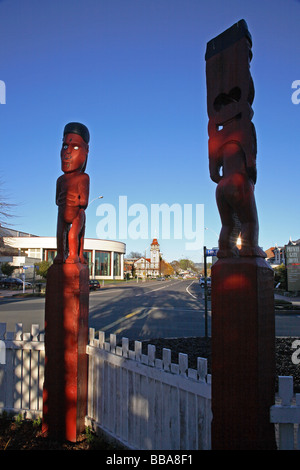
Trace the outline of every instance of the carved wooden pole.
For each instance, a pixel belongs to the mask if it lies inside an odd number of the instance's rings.
[[[47,278],[45,313],[45,377],[43,393],[43,431],[46,436],[58,440],[68,440],[74,443],[85,426],[85,421],[87,401],[87,362],[86,347],[88,340],[89,280],[88,266],[85,261],[83,255],[84,232],[85,226],[85,209],[88,203],[89,189],[89,178],[85,171],[88,153],[89,132],[86,127],[78,123],[70,123],[65,127],[61,155],[61,159],[63,175],[57,180],[56,202],[58,206],[57,239],[57,254],[53,265],[49,268]]]
[[[275,337],[274,314],[273,272],[265,260],[266,255],[258,245],[258,219],[254,194],[254,187],[256,180],[256,135],[252,121],[253,111],[254,88],[250,70],[252,40],[245,20],[240,21],[207,43],[206,62],[207,97],[209,147],[209,166],[211,179],[217,183],[216,198],[222,225],[219,240],[218,262],[212,267],[212,409],[213,413],[212,432],[212,448],[238,450],[275,449],[274,428],[270,423],[269,410],[274,401],[275,383]],[[241,249],[235,245],[239,234],[241,238]]]

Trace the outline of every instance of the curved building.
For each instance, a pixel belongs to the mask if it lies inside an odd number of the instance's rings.
[[[97,279],[123,279],[124,273],[124,255],[126,251],[126,244],[118,241],[95,239],[85,238],[84,243],[84,255],[88,261],[90,272],[90,277]],[[23,233],[19,236],[11,236],[3,237],[3,243],[13,249],[15,253],[14,260],[15,266],[18,258],[20,258],[19,262],[19,266],[30,264],[44,260],[48,261],[52,261],[56,255],[56,237],[52,237],[27,236]]]

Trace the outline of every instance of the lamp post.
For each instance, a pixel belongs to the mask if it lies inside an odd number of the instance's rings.
[[[205,230],[209,230],[213,232],[217,237],[218,239],[219,236],[215,231],[207,227],[205,227]]]
[[[91,201],[89,203],[87,207],[88,208],[94,201],[98,199],[102,199],[103,197],[104,196],[99,196],[95,198]]]

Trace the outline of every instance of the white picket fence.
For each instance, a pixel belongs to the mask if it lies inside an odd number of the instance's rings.
[[[43,403],[42,400],[42,394],[44,378],[44,360],[45,356],[44,347],[44,337],[40,332],[38,325],[32,325],[30,333],[23,331],[22,324],[16,324],[16,328],[15,332],[6,332],[6,324],[0,322],[0,342],[5,344],[5,349],[1,347],[0,376],[0,413],[3,411],[14,414],[22,413],[27,418],[34,418],[37,416],[41,416]]]
[[[94,330],[90,330],[90,340],[87,350],[89,357],[89,391],[88,416],[97,428],[102,429],[128,447],[133,449],[170,450],[210,449],[211,407],[211,390],[210,375],[207,375],[207,360],[199,357],[197,370],[188,369],[188,355],[179,353],[179,364],[171,363],[171,351],[163,348],[162,359],[157,359],[154,345],[148,345],[148,355],[142,354],[142,343],[136,340],[134,350],[129,350],[129,342],[127,338],[123,338],[121,347],[116,345],[116,335],[110,335],[110,341],[106,343],[103,331],[96,339]]]
[[[270,416],[271,423],[276,423],[277,427],[278,440],[277,443],[279,450],[300,450],[300,393],[294,395],[293,377],[287,376],[280,376],[278,379],[278,394],[277,403],[271,407]]]
[[[179,354],[179,361],[177,365],[171,362],[171,350],[163,349],[162,359],[157,359],[154,345],[148,345],[147,355],[142,353],[142,343],[135,341],[134,350],[130,350],[128,338],[123,338],[121,346],[116,345],[116,335],[110,335],[110,341],[106,343],[103,331],[97,334],[91,329],[87,353],[89,358],[88,413],[85,422],[97,431],[104,432],[129,448],[136,449],[169,450],[210,449],[211,417],[211,376],[207,374],[206,359],[198,358],[197,370],[188,369],[188,355]],[[17,324],[15,332],[6,331],[6,324],[0,323],[0,414],[5,411],[16,415],[20,413],[27,418],[42,416],[42,395],[44,375],[44,336],[40,333],[38,325],[32,325],[30,333],[23,332],[22,324]],[[270,421],[275,424],[277,431],[278,449],[300,449],[300,394],[293,395],[293,377],[279,377],[279,392],[274,405],[270,410]]]

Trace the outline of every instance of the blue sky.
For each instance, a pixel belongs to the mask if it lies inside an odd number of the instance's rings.
[[[0,104],[1,190],[7,201],[16,204],[11,222],[14,228],[42,236],[55,236],[56,230],[55,184],[60,174],[60,148],[64,125],[71,120],[87,124],[91,134],[90,151],[87,170],[91,180],[90,201],[103,194],[103,200],[93,202],[87,209],[86,238],[107,238],[98,233],[101,218],[97,213],[98,204],[110,204],[118,213],[120,196],[126,196],[128,207],[139,203],[151,213],[151,204],[183,205],[204,205],[204,243],[209,248],[217,245],[217,234],[221,225],[215,201],[215,184],[210,180],[208,169],[206,93],[204,56],[207,42],[242,18],[246,20],[253,39],[253,57],[251,71],[255,86],[254,119],[258,141],[256,199],[260,223],[260,244],[265,249],[276,244],[283,245],[291,238],[300,239],[299,196],[299,167],[300,149],[299,128],[300,104],[292,103],[292,83],[300,78],[300,0],[217,0],[213,2],[196,0],[51,0],[0,0],[0,79],[6,84],[6,104]],[[161,239],[158,227],[151,227],[158,235],[164,257],[168,262],[185,256],[197,262],[202,260],[202,250],[186,250],[186,240]],[[120,239],[127,244],[127,252],[149,250],[151,235],[149,227],[149,237],[145,239]],[[135,218],[128,216],[128,223]]]

